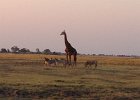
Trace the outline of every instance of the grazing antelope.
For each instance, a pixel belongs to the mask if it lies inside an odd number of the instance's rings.
[[[91,68],[91,65],[95,65],[95,69],[96,69],[98,62],[95,60],[89,60],[85,62],[85,67],[89,67],[90,66]]]
[[[55,60],[51,58],[51,59],[44,57],[45,61],[44,64],[48,66],[51,66],[53,63],[56,67],[56,61]]]

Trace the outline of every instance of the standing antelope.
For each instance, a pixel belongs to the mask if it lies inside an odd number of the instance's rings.
[[[96,69],[98,62],[95,60],[89,60],[85,62],[85,67],[89,67],[90,66],[91,68],[91,65],[95,65],[95,69]]]

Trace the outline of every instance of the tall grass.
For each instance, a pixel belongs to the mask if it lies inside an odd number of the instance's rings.
[[[140,66],[140,58],[128,57],[121,57],[107,56],[79,56],[78,60],[79,59],[78,61],[81,62],[85,62],[87,60],[97,60],[99,64],[104,65],[123,65],[136,66]]]
[[[104,65],[123,65],[136,66],[140,66],[140,58],[128,57],[121,57],[105,56],[86,56],[78,55],[77,59],[79,63],[83,63],[87,61],[88,60],[97,60],[99,64]],[[53,58],[66,58],[65,55],[52,55],[36,54],[0,54],[0,59],[16,59],[14,60],[18,59],[33,60],[44,60],[44,57]],[[73,58],[72,59],[73,61]]]

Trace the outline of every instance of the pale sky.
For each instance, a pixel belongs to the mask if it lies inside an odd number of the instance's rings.
[[[64,52],[65,47],[64,42],[64,37],[59,34],[64,30],[66,31],[69,41],[73,47],[77,49],[78,53],[94,54],[98,54],[102,53],[107,54],[123,54],[136,55],[140,55],[140,23],[140,0],[0,0],[0,48],[10,48],[15,45],[21,48],[27,48],[34,51],[38,48],[42,51],[47,48],[51,50],[51,51],[55,51]]]

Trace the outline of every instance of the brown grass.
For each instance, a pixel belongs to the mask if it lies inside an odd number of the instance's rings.
[[[50,67],[45,68],[44,64],[43,63],[43,58],[46,56],[50,58],[65,58],[65,56],[46,55],[30,54],[0,54],[0,97],[4,97],[4,99],[6,99],[5,97],[15,98],[19,99],[23,98],[52,99],[69,99],[80,100],[78,99],[85,100],[93,100],[91,99],[100,100],[98,99],[107,100],[139,100],[140,98],[139,93],[140,95],[140,66],[139,68],[140,59],[136,58],[128,58],[114,57],[82,56],[78,56],[78,65],[75,67],[70,67],[70,66],[66,68],[62,67],[62,66]],[[86,60],[90,60],[92,59],[96,59],[99,63],[99,67],[98,65],[97,70],[94,70],[94,66],[93,68],[85,68],[83,64]]]

